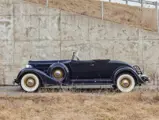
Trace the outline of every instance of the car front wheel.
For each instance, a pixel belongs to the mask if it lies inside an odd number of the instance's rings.
[[[131,92],[135,87],[135,80],[133,76],[129,74],[121,74],[123,75],[119,75],[118,79],[117,77],[117,83],[116,81],[117,85],[117,88],[122,92]]]
[[[22,77],[20,84],[22,89],[26,92],[33,93],[31,92],[36,92],[40,86],[40,81],[38,77],[34,74],[30,73],[26,74]]]

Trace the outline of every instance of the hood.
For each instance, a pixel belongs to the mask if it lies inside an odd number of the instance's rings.
[[[29,61],[28,64],[31,65],[37,65],[46,64],[50,64],[50,65],[54,63],[59,63],[57,62],[62,63],[69,62],[71,60],[49,60],[51,61],[47,60],[42,60],[40,61]]]

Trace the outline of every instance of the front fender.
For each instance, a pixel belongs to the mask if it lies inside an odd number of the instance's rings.
[[[122,74],[123,73],[130,73],[132,76],[133,74],[133,76],[135,79],[137,83],[138,84],[139,84],[143,83],[142,79],[140,77],[134,69],[130,67],[121,67],[117,69],[114,73],[112,77],[112,79],[115,85],[116,83],[116,82],[118,75]]]
[[[60,82],[53,79],[45,73],[41,71],[34,68],[24,68],[24,69],[20,71],[15,81],[15,82],[19,84],[21,79],[24,75],[28,73],[32,73],[38,76],[41,81],[41,82],[43,85],[47,84],[51,84],[60,85]]]

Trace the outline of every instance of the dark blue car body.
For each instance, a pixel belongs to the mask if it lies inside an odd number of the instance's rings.
[[[32,67],[25,68],[20,71],[16,79],[15,78],[15,83],[20,84],[21,79],[24,75],[28,73],[32,73],[38,76],[41,82],[42,87],[43,86],[56,86],[61,85],[59,86],[79,85],[116,85],[116,80],[119,74],[126,73],[130,74],[134,77],[136,81],[136,85],[140,85],[146,81],[148,80],[148,78],[144,76],[141,75],[143,74],[141,71],[139,67],[135,66],[135,67],[128,64],[124,62],[112,60],[87,60],[83,61],[77,60],[58,60],[56,61],[29,61],[28,65]],[[51,73],[53,68],[57,66],[61,68],[65,71],[65,78],[61,81],[59,81],[54,78]]]

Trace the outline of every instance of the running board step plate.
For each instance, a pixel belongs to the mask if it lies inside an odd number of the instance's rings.
[[[42,88],[58,89],[101,89],[112,88],[112,85],[73,85],[69,86],[46,86]]]

